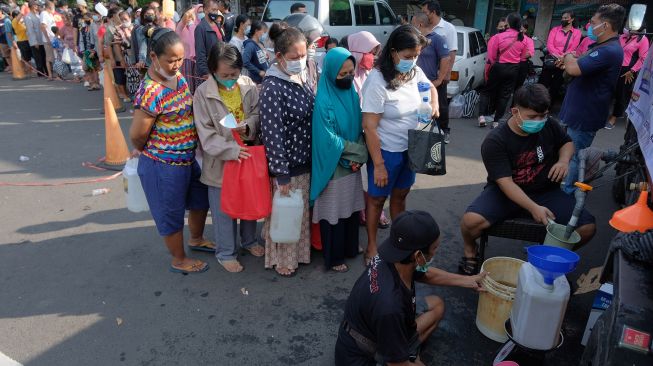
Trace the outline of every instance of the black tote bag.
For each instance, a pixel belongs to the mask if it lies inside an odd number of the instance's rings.
[[[433,120],[430,124],[430,128],[427,130],[428,125],[421,129],[413,129],[408,131],[408,154],[410,169],[416,173],[437,176],[446,174],[444,132],[437,126],[437,121]],[[438,132],[434,131],[436,126]]]

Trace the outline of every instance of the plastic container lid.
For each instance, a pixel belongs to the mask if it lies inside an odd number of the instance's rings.
[[[547,285],[552,285],[555,279],[574,270],[580,258],[576,253],[566,249],[557,247],[541,245],[531,246],[527,248],[528,256],[528,261],[543,275],[544,281]]]
[[[418,89],[420,93],[423,92],[429,91],[431,87],[431,84],[426,82],[418,82]]]

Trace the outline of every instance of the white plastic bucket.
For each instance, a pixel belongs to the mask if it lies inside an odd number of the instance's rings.
[[[515,296],[519,271],[524,261],[518,259],[507,257],[494,257],[486,260],[481,267],[481,271],[487,271],[489,274],[483,279],[482,285],[487,291],[479,294],[479,298],[477,310],[476,323],[477,327],[482,334],[495,341],[501,343],[506,342],[508,338],[505,332],[505,322],[509,318]]]

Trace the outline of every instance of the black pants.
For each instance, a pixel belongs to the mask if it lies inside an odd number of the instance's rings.
[[[552,103],[559,97],[560,91],[564,82],[563,75],[563,70],[556,68],[552,68],[544,67],[537,83],[543,84],[549,91]]]
[[[46,58],[45,49],[43,45],[40,45],[31,47],[32,51],[32,56],[35,61],[37,72],[42,73],[38,76],[48,75],[46,67]]]
[[[358,254],[359,238],[359,213],[357,212],[348,218],[344,219],[340,219],[336,225],[331,225],[327,220],[320,220],[320,234],[322,243],[325,268],[329,269],[335,266],[344,264],[345,257],[353,258]]]
[[[634,73],[634,79],[630,84],[626,84],[625,77],[621,75],[623,75],[631,69],[628,67],[622,67],[620,71],[620,76],[618,80],[615,93],[615,100],[613,109],[612,116],[618,117],[622,117],[625,110],[629,102],[633,89],[635,81],[637,77],[637,73]]]
[[[29,62],[32,58],[32,54],[30,44],[29,46],[29,41],[19,41],[18,40],[17,45],[21,53],[21,57],[25,62]]]
[[[519,65],[519,71],[515,85],[515,91],[521,87],[524,83],[528,75],[529,68],[529,64],[528,61],[521,61]]]
[[[519,70],[519,64],[499,63],[493,65],[490,71],[488,80],[485,86],[481,91],[480,98],[480,115],[490,115],[494,110],[494,120],[498,121],[504,114],[512,93],[514,89]]]
[[[437,120],[440,128],[446,132],[450,132],[449,123],[449,112],[447,94],[447,83],[443,83],[437,87],[438,98],[439,108],[439,117]]]

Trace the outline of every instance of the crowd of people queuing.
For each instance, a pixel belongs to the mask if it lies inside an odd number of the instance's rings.
[[[185,246],[192,250],[212,252],[223,269],[234,274],[245,269],[237,257],[243,251],[264,259],[264,266],[287,278],[296,275],[300,264],[311,263],[311,231],[318,230],[326,271],[347,272],[347,259],[362,254],[368,270],[359,278],[348,301],[336,348],[337,365],[368,364],[374,360],[393,363],[415,360],[416,349],[436,327],[444,312],[443,300],[433,297],[415,300],[414,281],[481,290],[476,241],[484,229],[505,219],[525,215],[545,225],[551,218],[567,223],[574,206],[573,187],[577,150],[590,146],[597,130],[621,117],[632,83],[649,48],[647,38],[627,29],[620,34],[625,10],[617,4],[602,5],[589,23],[585,39],[574,26],[574,13],[565,11],[560,25],[552,29],[547,42],[551,62],[545,62],[539,84],[522,85],[535,46],[519,13],[508,15],[488,44],[487,82],[481,93],[479,127],[501,119],[507,109],[511,117],[491,131],[480,148],[489,184],[467,209],[460,224],[465,248],[458,275],[429,267],[440,241],[440,230],[429,213],[406,210],[406,200],[417,177],[408,164],[408,131],[418,126],[416,114],[421,102],[417,83],[431,84],[429,103],[448,144],[449,136],[446,90],[457,49],[456,29],[443,19],[439,2],[432,0],[422,4],[422,11],[396,28],[384,45],[364,30],[340,39],[324,38],[303,3],[293,4],[285,21],[269,24],[232,13],[228,0],[207,0],[170,18],[155,0],[145,7],[126,10],[116,1],[90,9],[84,0],[78,0],[75,13],[64,4],[30,2],[25,8],[1,12],[5,46],[18,48],[25,63],[33,59],[36,73],[50,79],[61,76],[57,62],[68,49],[82,60],[88,91],[100,89],[98,73],[110,67],[119,96],[133,102],[134,114],[129,136],[139,162],[138,171],[156,227],[172,257],[169,271],[187,274],[207,271],[209,263],[186,256]],[[225,163],[249,159],[252,146],[265,146],[272,192],[286,195],[299,190],[305,205],[297,244],[276,243],[271,236],[269,219],[258,233],[256,220],[236,220],[222,211],[221,196]],[[583,246],[595,233],[594,217],[584,210],[577,223]],[[562,83],[563,72],[575,78],[569,83],[558,120],[549,116]],[[389,238],[377,247],[377,230],[389,226],[383,210],[388,198],[392,225]],[[213,233],[208,240],[204,232],[208,211],[212,211]],[[367,228],[367,246],[359,244],[359,225]],[[190,237],[185,245],[183,232],[187,210]],[[233,130],[222,123],[230,115],[238,122]],[[327,52],[322,58],[315,57],[318,40]],[[608,121],[609,106],[614,97],[616,104]]]

